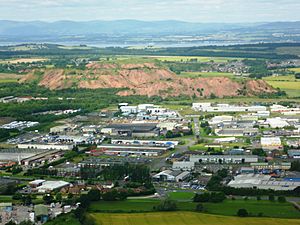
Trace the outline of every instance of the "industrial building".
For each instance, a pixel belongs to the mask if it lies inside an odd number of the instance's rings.
[[[277,149],[281,147],[282,145],[280,137],[261,137],[261,145],[263,149]]]
[[[195,166],[195,162],[187,161],[175,161],[174,163],[173,161],[172,169],[175,170],[179,170],[190,171],[194,170]]]
[[[157,123],[129,123],[125,124],[119,123],[121,124],[111,124],[107,126],[103,129],[102,128],[101,133],[108,134],[112,136],[136,137],[155,137],[159,136],[160,130],[157,126]]]
[[[202,163],[232,163],[236,164],[241,163],[247,163],[258,162],[258,156],[254,155],[192,155],[190,156],[190,160],[191,162]]]
[[[49,144],[31,143],[27,143],[25,144],[19,144],[18,143],[17,148],[22,149],[32,149],[49,150],[72,150],[74,146],[73,144],[58,144],[52,143],[54,144]]]
[[[157,181],[174,182],[181,182],[185,180],[190,176],[190,172],[186,171],[182,171],[184,172],[177,170],[178,171],[169,170],[165,170],[153,176],[153,180]]]
[[[268,175],[254,174],[242,174],[234,177],[234,179],[229,182],[228,186],[236,188],[247,188],[266,189],[270,189],[278,191],[286,191],[293,190],[300,186],[300,182],[298,181],[293,181],[277,180],[270,178],[272,177]]]
[[[193,103],[192,108],[195,110],[205,112],[253,112],[266,111],[267,109],[267,107],[263,106],[241,106],[225,104],[216,104],[216,106],[214,106],[210,103]]]
[[[158,147],[154,146],[134,145],[98,145],[97,148],[101,150],[103,153],[111,155],[120,155],[143,156],[152,157],[159,156],[171,148],[169,147]]]

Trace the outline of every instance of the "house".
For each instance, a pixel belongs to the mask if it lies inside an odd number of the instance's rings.
[[[165,170],[153,176],[153,179],[156,181],[173,182],[181,182],[188,178],[190,176],[190,172],[186,171],[182,171],[184,172],[177,170],[178,171],[169,170]]]
[[[177,162],[173,162],[172,169],[175,170],[179,170],[190,171],[194,170],[195,164],[195,162],[185,161],[175,161]]]

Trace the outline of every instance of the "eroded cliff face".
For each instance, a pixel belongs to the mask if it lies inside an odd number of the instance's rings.
[[[162,96],[162,97],[183,95],[203,97],[213,94],[218,97],[246,95],[250,96],[261,93],[271,93],[276,91],[272,87],[262,80],[246,80],[242,82],[238,82],[226,77],[198,78],[183,78],[164,68],[158,68],[154,63],[132,64],[124,64],[120,65],[114,64],[104,64],[92,63],[87,65],[86,71],[74,71],[58,69],[45,70],[43,75],[39,77],[38,85],[46,87],[50,89],[64,89],[73,87],[93,89],[104,88],[126,88],[126,90],[120,91],[118,94],[123,96],[130,95]],[[33,71],[23,78],[20,82],[29,82],[34,78]]]

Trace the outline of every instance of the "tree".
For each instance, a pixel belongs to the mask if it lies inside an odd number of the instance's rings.
[[[199,212],[204,212],[205,210],[204,206],[202,205],[204,204],[197,204],[196,207],[196,211]]]
[[[57,202],[61,202],[62,200],[62,196],[61,192],[58,192],[55,197],[55,199]]]
[[[54,199],[52,195],[51,194],[47,194],[43,196],[43,199],[45,204],[51,204],[52,203]]]
[[[23,204],[27,206],[32,204],[32,200],[31,195],[24,195],[22,198],[22,200]]]
[[[257,201],[260,201],[261,199],[261,197],[259,196],[257,196]]]
[[[278,198],[278,202],[283,203],[287,202],[286,201],[286,198],[283,196],[279,196]]]
[[[168,199],[164,199],[166,200],[161,201],[159,205],[154,208],[158,211],[173,211],[177,210],[177,205],[175,201]]]
[[[196,193],[193,199],[194,202],[209,202],[210,198],[210,193],[206,192],[202,194],[200,194]]]
[[[101,197],[100,191],[96,189],[93,189],[89,191],[88,196],[91,202],[92,201],[99,201]]]
[[[239,209],[237,212],[237,216],[242,217],[247,217],[249,215],[247,211],[248,210],[241,208],[243,209]]]
[[[271,193],[268,197],[269,201],[275,201],[275,196],[272,194]]]

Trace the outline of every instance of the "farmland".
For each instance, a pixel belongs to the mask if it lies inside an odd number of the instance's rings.
[[[204,208],[206,213],[210,214],[214,214],[228,216],[235,216],[239,208],[244,208],[248,211],[250,215],[255,216],[261,215],[267,217],[290,218],[300,218],[299,212],[293,207],[291,203],[281,203],[268,201],[246,200],[226,200],[221,203],[203,203]],[[92,203],[88,211],[92,213],[105,212],[120,212],[125,213],[140,212],[153,212],[153,208],[158,205],[160,201],[157,199],[132,199],[124,201],[103,201]],[[193,197],[194,193],[184,192],[175,192],[169,194],[170,199],[177,201],[178,210],[183,211],[195,211],[197,203],[191,201]]]
[[[136,224],[141,225],[147,224],[166,225],[184,225],[182,224],[195,225],[203,224],[212,225],[256,225],[260,224],[269,225],[280,225],[284,224],[295,225],[299,225],[300,221],[291,219],[257,218],[246,218],[230,217],[210,215],[198,213],[188,212],[161,212],[157,213],[149,213],[127,214],[115,214],[93,213],[89,215],[95,220],[97,225],[118,225],[123,224],[132,225]]]
[[[275,88],[279,88],[287,93],[288,96],[293,97],[299,97],[300,95],[300,81],[296,79],[294,75],[290,75],[286,76],[277,76],[267,77],[263,79],[269,84]]]

